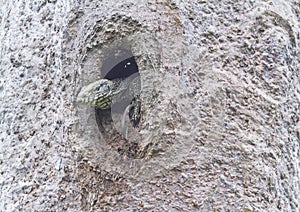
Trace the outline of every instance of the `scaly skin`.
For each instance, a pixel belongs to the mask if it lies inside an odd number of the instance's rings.
[[[111,105],[117,101],[121,100],[125,98],[129,96],[124,93],[129,90],[129,94],[133,97],[131,104],[132,106],[129,113],[130,120],[135,128],[139,122],[140,118],[140,107],[141,105],[139,97],[139,85],[138,76],[131,81],[118,79],[111,80],[105,79],[101,79],[83,87],[77,97],[77,102],[96,107],[103,110],[111,108]]]

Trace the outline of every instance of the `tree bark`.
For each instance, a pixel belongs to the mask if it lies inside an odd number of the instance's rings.
[[[0,153],[1,211],[103,211],[107,210],[194,211],[299,211],[300,193],[299,151],[300,131],[299,115],[300,93],[299,74],[300,4],[295,1],[203,1],[150,0],[146,1],[58,1],[54,0],[24,1],[0,1],[0,114],[1,144]],[[122,114],[111,112],[97,114],[94,108],[76,104],[76,97],[81,87],[103,76],[103,65],[111,49],[127,49],[134,57],[138,65],[141,84],[141,121],[136,129],[128,125],[128,140],[123,139],[120,135],[118,121]],[[102,127],[105,120],[109,123]]]

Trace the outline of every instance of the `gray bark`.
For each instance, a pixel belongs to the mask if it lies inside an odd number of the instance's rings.
[[[300,193],[299,143],[300,137],[299,109],[300,99],[299,68],[300,10],[298,1],[232,1],[178,1],[174,0],[124,1],[59,1],[53,0],[1,1],[0,6],[0,159],[1,211],[100,211],[104,210],[203,211],[299,211]],[[94,108],[76,105],[76,95],[81,87],[101,77],[100,71],[106,51],[114,46],[127,48],[131,50],[138,64],[141,78],[142,118],[138,128],[128,127],[128,142],[121,138],[117,129],[120,114],[112,114],[113,121],[109,127],[101,130],[97,124]]]

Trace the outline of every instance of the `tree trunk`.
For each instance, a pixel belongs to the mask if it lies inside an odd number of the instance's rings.
[[[299,115],[300,93],[299,74],[300,4],[295,1],[191,1],[154,0],[144,1],[58,1],[54,0],[0,1],[0,102],[1,147],[0,152],[1,211],[103,211],[107,210],[196,211],[299,211],[300,194],[299,151],[300,130]],[[125,60],[133,56],[138,66],[141,85],[141,120],[136,129],[126,122],[128,138],[123,139],[120,124],[122,113],[113,107],[108,111],[99,111],[92,107],[76,104],[76,97],[81,87],[104,76],[106,61],[113,58],[112,66],[119,63],[115,52],[126,52]]]

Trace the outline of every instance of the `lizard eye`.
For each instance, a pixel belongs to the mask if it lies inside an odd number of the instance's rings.
[[[101,83],[100,86],[97,87],[97,91],[106,92],[110,91],[110,85],[105,83]]]
[[[109,92],[110,90],[110,86],[106,85],[108,86],[105,86],[104,91],[105,92]]]

